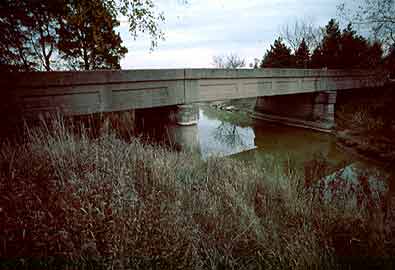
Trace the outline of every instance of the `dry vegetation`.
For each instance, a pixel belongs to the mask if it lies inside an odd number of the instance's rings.
[[[340,143],[346,147],[354,148],[357,153],[367,157],[381,162],[389,167],[394,167],[395,161],[395,146],[394,142],[395,130],[395,121],[393,116],[395,112],[395,95],[393,94],[394,84],[389,84],[381,88],[363,89],[358,90],[360,94],[356,96],[351,92],[342,94],[339,98],[339,107],[336,112],[337,134]]]
[[[59,120],[26,130],[25,141],[14,143],[2,142],[0,153],[0,268],[50,268],[157,269],[320,269],[340,267],[378,267],[391,269],[394,261],[394,236],[388,224],[388,204],[362,207],[340,202],[340,196],[327,201],[323,198],[320,181],[314,183],[312,173],[322,166],[321,160],[313,162],[305,168],[310,180],[305,182],[304,176],[289,168],[284,169],[273,162],[271,171],[229,159],[212,158],[205,162],[192,153],[172,151],[163,147],[143,143],[138,139],[122,140],[114,133],[102,129],[99,136],[88,136],[84,127],[72,132]],[[363,188],[360,195],[362,202],[370,196]]]

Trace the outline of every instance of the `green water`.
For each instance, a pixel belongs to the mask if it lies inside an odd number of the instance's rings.
[[[292,127],[265,122],[261,120],[253,120],[244,112],[230,112],[216,109],[206,104],[200,106],[198,124],[193,126],[168,125],[166,132],[167,138],[180,148],[189,149],[199,153],[202,159],[208,159],[211,155],[234,158],[250,163],[254,163],[260,168],[271,171],[273,164],[280,169],[291,168],[304,176],[310,165],[318,160],[323,161],[325,165],[325,180],[329,191],[331,183],[342,182],[344,194],[351,194],[350,190],[367,191],[363,187],[362,179],[367,179],[372,194],[364,194],[370,198],[374,194],[379,194],[378,198],[384,196],[388,189],[390,177],[388,171],[374,165],[348,153],[336,145],[336,139],[334,135],[301,128]],[[360,176],[368,176],[365,178]]]
[[[228,157],[256,164],[259,168],[270,170],[273,164],[281,170],[289,168],[304,176],[312,164],[317,161],[324,162],[325,168],[324,172],[329,181],[346,181],[350,189],[362,189],[361,177],[366,175],[373,192],[384,193],[389,185],[389,174],[387,170],[360,159],[336,146],[336,139],[334,135],[306,129],[286,126],[251,119],[247,112],[230,112],[218,109],[209,104],[201,104],[199,108],[199,119],[197,125],[187,126],[180,126],[158,118],[147,121],[144,131],[151,138],[158,142],[166,144],[177,149],[191,150],[199,155],[205,161],[211,156]],[[156,112],[154,115],[165,115]]]
[[[254,141],[255,149],[237,154],[237,157],[247,160],[254,160],[259,159],[260,156],[273,156],[282,161],[282,160],[291,159],[297,164],[302,164],[315,158],[318,156],[323,157],[334,164],[338,164],[351,161],[351,157],[337,149],[335,139],[332,135],[313,131],[306,129],[297,128],[261,122],[258,120],[253,123],[251,127],[255,135]]]
[[[230,112],[214,109],[208,105],[201,105],[199,112],[199,120],[197,125],[186,127],[173,125],[169,126],[170,134],[174,134],[172,137],[176,144],[178,144],[186,148],[190,147],[199,152],[203,159],[207,159],[210,155],[229,156],[248,161],[256,161],[267,156],[274,156],[279,162],[290,159],[297,164],[302,164],[318,156],[323,157],[334,164],[339,164],[352,161],[351,157],[337,148],[335,139],[333,135],[327,134],[306,129],[292,127],[268,123],[260,120],[253,120],[244,112]]]

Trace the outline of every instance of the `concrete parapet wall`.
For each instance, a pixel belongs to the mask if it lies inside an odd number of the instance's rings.
[[[0,74],[1,81],[3,88],[0,94],[0,100],[3,110],[14,110],[22,112],[26,115],[34,116],[40,113],[59,111],[65,114],[73,115],[167,106],[200,102],[253,97],[295,94],[331,90],[338,90],[365,87],[379,85],[383,83],[374,73],[357,70],[350,71],[336,70],[306,69],[239,69],[235,70],[213,69],[163,69],[157,70],[82,71],[78,72],[41,72]]]

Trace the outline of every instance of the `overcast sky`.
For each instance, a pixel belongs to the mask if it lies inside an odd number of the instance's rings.
[[[317,25],[324,26],[332,18],[336,18],[339,0],[188,0],[188,5],[182,5],[179,0],[153,0],[159,10],[163,11],[166,20],[162,27],[167,40],[160,41],[154,51],[150,51],[150,40],[142,35],[134,41],[128,32],[127,22],[122,20],[119,28],[124,44],[129,50],[128,54],[121,60],[122,69],[161,68],[189,68],[212,67],[213,56],[224,54],[235,53],[246,59],[247,64],[253,62],[254,58],[262,59],[263,55],[277,37],[282,26],[293,23],[297,18],[312,21]]]

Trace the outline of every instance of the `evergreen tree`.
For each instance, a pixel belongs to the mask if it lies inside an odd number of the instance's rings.
[[[320,44],[317,48],[315,48],[311,57],[311,62],[310,64],[312,68],[322,68],[326,66],[325,63],[323,53],[321,46]]]
[[[367,63],[363,66],[362,67],[374,68],[378,66],[383,63],[383,47],[381,43],[377,41],[370,45],[367,51],[366,61],[364,62]]]
[[[356,31],[353,30],[351,24],[347,24],[349,25],[343,30],[339,43],[340,49],[339,57],[341,61],[339,64],[339,68],[357,68],[365,66],[364,62],[368,63],[367,62],[367,56],[369,45],[366,39],[365,40],[362,36],[356,35]]]
[[[279,38],[274,41],[274,45],[271,45],[271,49],[267,51],[261,63],[260,67],[263,68],[282,68],[293,67],[294,65],[294,58],[291,54],[291,50],[283,43],[281,38]]]
[[[395,43],[389,48],[389,52],[388,54],[385,58],[384,61],[386,69],[389,71],[391,78],[395,79]]]
[[[325,27],[325,35],[321,46],[322,52],[322,59],[324,67],[331,68],[341,68],[340,49],[340,42],[341,34],[339,28],[339,24],[332,18]]]
[[[357,34],[350,23],[341,33],[338,24],[333,18],[326,26],[325,35],[320,45],[314,50],[311,61],[311,66],[314,68],[331,68],[329,69],[338,68],[342,69],[363,68],[372,68],[377,66],[381,61],[383,51],[380,43],[375,42],[371,44],[363,37]]]
[[[310,53],[307,45],[304,38],[303,38],[298,48],[295,52],[295,67],[300,68],[308,68],[310,65]]]
[[[64,55],[61,57],[66,60],[72,68],[89,70],[100,69],[120,69],[120,59],[128,50],[121,45],[122,41],[119,35],[114,29],[119,23],[104,6],[100,0],[73,0],[70,4],[67,14],[63,20],[59,32],[59,42],[58,47],[60,52]]]

